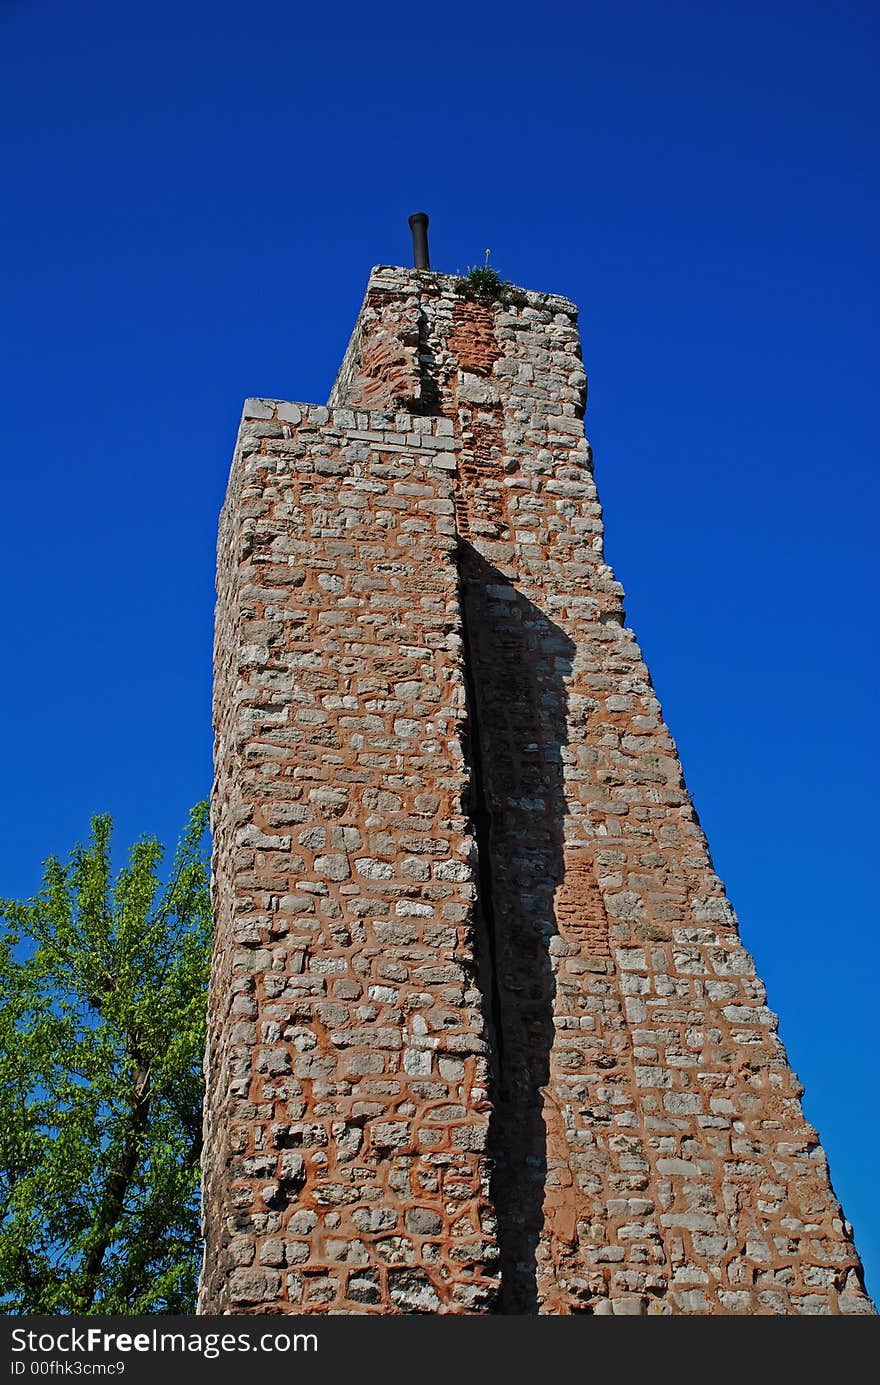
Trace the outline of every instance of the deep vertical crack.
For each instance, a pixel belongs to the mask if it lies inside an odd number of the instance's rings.
[[[504,1080],[504,1042],[497,960],[497,927],[491,857],[491,812],[486,791],[482,751],[482,739],[477,692],[474,677],[474,654],[469,628],[468,605],[468,585],[476,579],[467,573],[467,555],[460,543],[457,560],[461,598],[460,603],[464,652],[464,672],[467,707],[468,747],[471,781],[471,816],[477,848],[478,878],[477,915],[479,964],[481,987],[486,1003],[492,1069],[496,1096],[502,1100],[506,1099]]]

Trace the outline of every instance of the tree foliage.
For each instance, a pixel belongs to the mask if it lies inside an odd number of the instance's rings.
[[[209,869],[206,854],[207,804],[194,808],[165,886],[158,877],[164,850],[154,838],[138,841],[114,880],[111,865],[111,818],[96,816],[87,846],[76,846],[67,865],[53,857],[45,863],[42,890],[33,900],[0,902],[0,1115],[0,1312],[43,1314],[193,1313],[199,1256],[198,1185],[203,1090],[202,1063],[211,932]]]

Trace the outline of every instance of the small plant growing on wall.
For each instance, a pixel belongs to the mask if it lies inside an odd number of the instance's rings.
[[[459,280],[458,287],[466,293],[471,293],[474,297],[488,299],[500,298],[504,290],[509,287],[501,278],[497,271],[492,267],[487,265],[471,268],[466,276]]]
[[[502,279],[497,270],[488,263],[489,252],[486,251],[486,264],[469,268],[467,274],[458,278],[456,282],[456,290],[464,296],[485,302],[498,301],[506,303],[521,303],[526,301],[523,293],[512,284]]]

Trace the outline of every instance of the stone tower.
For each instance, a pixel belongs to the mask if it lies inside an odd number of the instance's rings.
[[[586,390],[574,304],[557,296],[509,289],[488,301],[451,276],[382,266],[375,270],[327,407],[254,398],[246,401],[220,526],[215,671],[216,778],[213,805],[217,937],[211,991],[203,1197],[206,1250],[199,1311],[217,1313],[870,1314],[858,1256],[753,965],[711,860],[647,671],[621,605],[622,590],[603,558],[603,527],[582,420]]]

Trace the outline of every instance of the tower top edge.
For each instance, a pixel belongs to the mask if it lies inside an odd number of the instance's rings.
[[[381,264],[371,267],[366,291],[417,292],[421,294],[463,296],[462,285],[466,283],[467,276],[444,273],[431,269],[417,269],[410,266],[388,265]],[[490,304],[508,302],[541,310],[565,313],[574,318],[578,316],[578,305],[564,295],[527,289],[511,283],[504,283],[501,292],[493,297],[487,296],[482,300]]]

